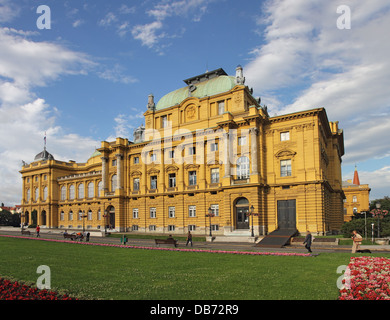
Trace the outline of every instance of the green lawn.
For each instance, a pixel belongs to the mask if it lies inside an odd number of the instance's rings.
[[[250,256],[226,254],[146,250],[92,246],[0,237],[0,276],[12,277],[18,280],[36,282],[39,275],[35,271],[40,264],[50,266],[52,289],[63,290],[80,297],[94,299],[181,299],[188,300],[193,299],[222,300],[244,299],[337,299],[338,293],[336,282],[339,275],[335,272],[338,266],[348,264],[351,253],[322,253],[316,257],[276,256]]]

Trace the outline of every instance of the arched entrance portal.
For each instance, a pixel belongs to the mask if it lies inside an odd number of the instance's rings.
[[[46,212],[44,209],[41,213],[40,225],[45,226],[46,224]]]
[[[237,199],[235,204],[236,224],[236,229],[249,229],[249,218],[247,214],[249,211],[249,203],[248,199],[247,199],[243,197]]]
[[[30,212],[26,211],[23,216],[24,220],[23,218],[23,222],[24,226],[30,225],[29,224],[29,217],[30,219],[29,214],[29,213]]]
[[[107,220],[106,220],[110,229],[114,229],[115,227],[115,208],[113,206],[109,206],[107,209]]]

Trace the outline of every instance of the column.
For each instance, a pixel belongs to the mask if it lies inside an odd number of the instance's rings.
[[[257,139],[259,131],[257,127],[254,127],[249,129],[251,140],[251,160],[250,158],[251,169],[250,182],[259,182],[258,171],[258,143]]]
[[[107,166],[108,162],[108,157],[101,157],[102,163],[102,181],[104,194],[108,191],[107,180],[107,176],[108,170]],[[99,196],[101,196],[100,194]]]
[[[123,154],[116,154],[117,162],[117,184],[116,189],[123,189],[123,185],[122,170],[122,166]]]

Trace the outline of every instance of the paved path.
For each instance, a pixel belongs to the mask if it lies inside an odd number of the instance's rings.
[[[283,248],[264,248],[255,247],[253,243],[231,242],[201,242],[193,241],[193,249],[216,250],[249,251],[268,252],[284,252],[307,253],[307,250],[301,245],[287,246]],[[341,245],[337,246],[314,246],[312,248],[313,253],[328,252],[351,252],[351,246],[345,246]],[[50,229],[41,229],[40,236],[42,238],[63,240],[62,231]],[[100,237],[90,236],[90,242],[95,243],[121,244],[121,239],[112,237]],[[151,246],[155,247],[156,245],[153,239],[135,239],[129,238],[127,244],[128,245],[143,246]],[[27,237],[32,237],[27,235],[21,235],[20,228],[0,227],[0,234]],[[379,252],[390,253],[390,245],[374,245],[370,246],[361,246],[361,249],[369,249],[373,252]],[[178,241],[178,248],[185,248],[185,241]],[[35,237],[35,229],[30,230],[34,233]]]

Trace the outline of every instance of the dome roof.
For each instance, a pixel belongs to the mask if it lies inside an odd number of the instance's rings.
[[[156,110],[160,110],[179,104],[184,100],[189,97],[203,98],[204,97],[210,96],[229,91],[229,90],[233,89],[236,84],[234,76],[220,75],[220,76],[213,78],[209,80],[196,83],[190,85],[176,90],[169,93],[163,96],[159,101],[156,106]]]
[[[101,154],[102,153],[97,150],[95,150],[95,151],[91,156],[90,158],[97,157],[95,156],[100,156]]]
[[[36,155],[34,159],[34,161],[49,160],[54,160],[54,159],[53,155],[49,153],[46,149],[45,147],[44,150]]]

